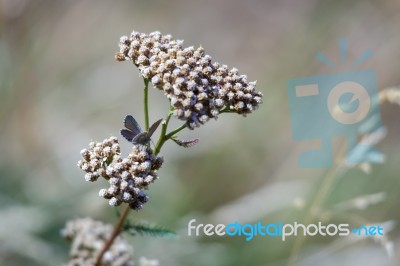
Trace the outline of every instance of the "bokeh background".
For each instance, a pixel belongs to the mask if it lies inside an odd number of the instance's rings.
[[[87,216],[113,223],[116,219],[114,210],[96,194],[105,184],[84,182],[82,171],[75,165],[80,158],[79,151],[92,140],[99,141],[118,133],[126,113],[142,117],[142,80],[132,64],[115,62],[114,56],[120,36],[128,34],[133,30],[147,33],[157,30],[185,40],[185,46],[203,46],[214,60],[237,68],[251,80],[258,80],[258,89],[264,93],[264,102],[260,109],[247,117],[226,114],[198,129],[181,133],[182,138],[200,138],[200,144],[187,150],[168,142],[162,151],[165,161],[158,180],[150,189],[151,200],[141,212],[131,214],[131,219],[151,221],[177,231],[180,237],[176,239],[133,237],[129,239],[134,247],[136,260],[142,256],[159,260],[161,265],[372,265],[399,265],[400,239],[399,235],[400,141],[399,106],[387,104],[381,106],[382,120],[389,133],[377,146],[386,156],[385,163],[373,166],[369,174],[356,167],[334,177],[312,221],[320,220],[331,223],[347,222],[353,225],[378,224],[386,225],[385,237],[380,239],[360,238],[315,237],[298,240],[292,237],[283,242],[277,238],[258,237],[248,242],[242,237],[187,237],[187,222],[194,218],[200,223],[304,221],[310,218],[310,206],[330,175],[329,171],[302,169],[297,166],[297,156],[303,147],[292,140],[285,82],[289,78],[337,72],[315,60],[315,55],[319,50],[337,62],[339,55],[338,40],[345,37],[349,42],[349,61],[354,60],[369,48],[375,55],[357,69],[371,68],[376,70],[380,90],[400,83],[400,1],[386,1],[320,1],[314,0],[236,1],[104,1],[0,0],[0,265],[60,265],[68,261],[69,244],[60,237],[60,230],[68,219]],[[151,120],[164,117],[168,107],[165,99],[159,91],[151,89]],[[123,143],[123,153],[129,153],[129,144]]]

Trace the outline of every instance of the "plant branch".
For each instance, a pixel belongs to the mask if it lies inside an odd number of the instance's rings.
[[[176,134],[185,128],[186,128],[186,124],[184,124],[172,131],[167,134],[167,131],[168,125],[173,113],[173,107],[171,106],[167,117],[165,121],[162,125],[162,128],[161,133],[156,145],[155,150],[155,155],[157,155],[160,151],[165,142],[169,139],[170,139]]]
[[[186,128],[186,124],[181,125],[179,128],[178,128],[172,131],[165,136],[166,138],[166,140],[171,138],[176,134],[182,130]]]
[[[126,204],[121,215],[118,220],[114,227],[113,231],[110,238],[107,240],[97,256],[96,257],[94,264],[96,266],[100,266],[102,258],[105,253],[111,246],[122,230],[125,220],[130,210],[130,205]],[[149,127],[149,121],[148,90],[149,80],[144,78],[144,114],[145,126],[145,130],[148,131]]]
[[[110,237],[106,242],[96,257],[95,261],[94,266],[100,266],[102,258],[105,253],[111,246],[122,230],[126,218],[130,209],[130,207],[127,203],[122,213],[114,227],[114,229]],[[177,133],[186,128],[186,124],[183,125],[167,134],[168,125],[173,113],[173,108],[171,107],[167,116],[166,120],[162,123],[162,127],[160,136],[155,147],[154,154],[157,155],[160,151],[163,145],[167,140],[171,138]],[[148,98],[148,88],[149,80],[144,78],[144,112],[145,126],[145,130],[148,131],[149,127],[149,121]]]
[[[145,125],[145,131],[148,131],[149,127],[149,118],[148,101],[148,88],[149,80],[144,78],[144,107]]]
[[[130,207],[127,203],[122,213],[114,227],[113,231],[110,238],[108,239],[96,257],[94,264],[94,266],[100,266],[101,264],[101,260],[106,251],[110,248],[114,241],[121,231],[125,220],[130,210]]]
[[[166,134],[169,122],[171,118],[172,114],[172,110],[170,110],[165,121],[165,122],[162,123],[162,127],[160,136],[157,142],[154,153],[156,155],[160,152],[161,148],[167,139],[166,138]]]

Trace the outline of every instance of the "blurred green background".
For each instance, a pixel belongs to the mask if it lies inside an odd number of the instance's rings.
[[[131,214],[132,219],[152,221],[177,231],[180,239],[163,239],[140,237],[130,238],[137,259],[142,256],[158,259],[162,265],[288,265],[290,259],[298,258],[293,265],[399,265],[400,238],[397,223],[400,217],[399,200],[400,140],[399,106],[385,104],[381,107],[383,121],[389,133],[378,146],[386,156],[385,164],[374,166],[370,175],[355,167],[334,179],[315,219],[331,223],[345,222],[354,225],[382,223],[388,225],[385,237],[377,240],[327,237],[306,238],[295,253],[295,238],[291,237],[284,242],[277,238],[259,237],[247,242],[241,237],[187,237],[187,222],[194,218],[200,223],[258,222],[282,222],[305,221],[310,214],[309,206],[325,181],[326,171],[301,169],[297,165],[297,156],[303,147],[292,140],[285,82],[289,78],[337,72],[314,60],[316,52],[321,51],[331,58],[339,58],[338,39],[347,38],[349,42],[349,59],[353,60],[369,48],[375,55],[358,69],[371,68],[376,70],[380,89],[400,83],[400,1],[343,1],[288,1],[227,1],[108,1],[0,0],[0,265],[60,265],[68,261],[69,244],[58,233],[68,219],[87,216],[113,223],[116,219],[114,210],[96,194],[105,184],[84,182],[82,171],[75,166],[80,157],[79,151],[92,140],[99,141],[118,133],[126,113],[142,117],[142,81],[137,70],[130,63],[117,63],[114,58],[120,36],[128,34],[133,30],[148,33],[155,30],[185,40],[184,46],[203,46],[214,60],[237,68],[251,80],[258,80],[257,88],[264,93],[264,102],[260,109],[246,118],[228,114],[193,131],[184,131],[181,138],[200,138],[200,143],[192,149],[184,149],[169,142],[162,150],[165,160],[159,179],[149,190],[151,200],[141,212]],[[151,121],[165,116],[168,106],[161,92],[151,89]],[[129,143],[122,144],[124,154],[129,153]]]

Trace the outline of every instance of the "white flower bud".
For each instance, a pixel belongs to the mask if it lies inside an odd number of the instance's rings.
[[[109,200],[109,205],[112,206],[119,206],[121,203],[117,198],[113,197]]]
[[[93,173],[86,173],[84,178],[86,178],[84,179],[88,182],[92,182],[95,181],[95,175],[94,177]]]
[[[107,189],[101,189],[99,192],[99,196],[101,197],[105,197],[107,194],[108,196]]]

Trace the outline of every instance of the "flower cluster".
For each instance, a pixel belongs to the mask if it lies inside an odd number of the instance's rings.
[[[148,196],[142,191],[148,188],[148,185],[158,179],[157,171],[161,166],[163,162],[163,158],[153,154],[153,150],[148,146],[138,145],[134,145],[131,152],[126,158],[122,158],[120,152],[120,148],[116,137],[112,137],[99,143],[90,142],[89,148],[81,151],[83,159],[78,162],[78,166],[86,172],[85,179],[88,181],[95,181],[100,176],[104,177],[110,184],[109,188],[99,190],[99,196],[109,200],[110,206],[117,206],[123,203],[127,203],[133,209],[138,210],[142,208],[143,204],[148,201]]]
[[[192,129],[205,123],[211,118],[216,118],[220,112],[234,112],[245,115],[255,110],[262,101],[262,93],[255,91],[256,82],[249,82],[246,75],[240,75],[236,68],[229,69],[226,65],[221,65],[216,62],[212,62],[211,56],[207,55],[202,47],[195,49],[191,47],[183,48],[183,41],[174,39],[169,35],[163,35],[159,32],[154,32],[149,35],[133,31],[129,36],[121,36],[119,45],[120,51],[115,57],[119,61],[131,60],[138,68],[142,76],[151,82],[155,87],[164,91],[174,109],[174,115],[178,118],[185,121],[188,128]]]
[[[117,137],[110,137],[112,138],[106,139],[102,142],[89,142],[89,148],[81,150],[81,154],[83,159],[78,162],[78,166],[86,172],[85,177],[86,181],[94,182],[101,176],[107,179],[111,178],[106,174],[105,166],[113,161],[117,161],[121,160],[120,153],[120,148]]]
[[[95,221],[89,218],[80,218],[74,220],[68,221],[65,227],[61,232],[64,238],[72,241],[70,256],[69,266],[74,266],[93,265],[97,254],[99,253],[105,242],[111,235],[113,230],[113,226],[97,221]],[[101,265],[104,266],[133,266],[133,250],[126,240],[119,236],[118,236],[111,247],[105,253],[102,258]]]

